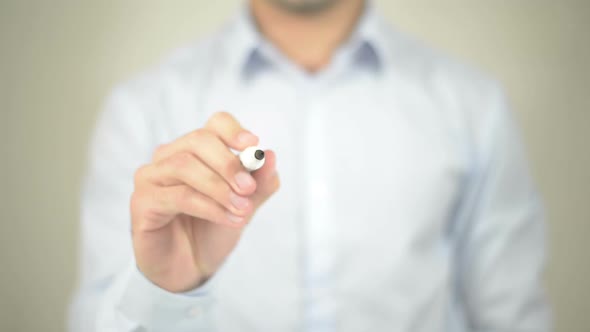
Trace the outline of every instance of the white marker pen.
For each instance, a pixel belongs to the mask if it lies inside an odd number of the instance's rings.
[[[263,150],[256,146],[251,146],[239,153],[239,158],[243,166],[249,171],[254,171],[260,168],[264,165],[265,159],[265,155]]]

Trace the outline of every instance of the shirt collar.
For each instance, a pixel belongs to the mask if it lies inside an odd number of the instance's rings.
[[[226,50],[230,68],[243,78],[248,78],[273,65],[273,61],[276,57],[276,51],[264,37],[259,32],[255,24],[248,4],[243,4],[238,12],[230,27]],[[372,1],[367,1],[364,11],[349,39],[338,50],[350,56],[350,65],[369,68],[377,72],[381,71],[385,65],[386,52],[380,18],[375,11]]]
[[[371,2],[367,1],[364,11],[358,22],[356,27],[348,41],[342,47],[349,49],[352,55],[352,64],[362,66],[379,71],[383,68],[386,57],[384,53],[384,46],[382,30],[379,26],[379,18]]]

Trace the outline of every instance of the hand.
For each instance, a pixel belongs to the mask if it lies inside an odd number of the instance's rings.
[[[230,114],[221,112],[213,115],[205,126],[157,149],[151,163],[138,169],[135,175],[135,186],[131,201],[131,210],[134,252],[138,268],[153,283],[170,292],[183,292],[199,286],[213,274],[236,245],[243,229],[255,212],[279,187],[279,179],[275,168],[276,162],[275,155],[271,150],[265,151],[265,165],[250,175],[229,148],[241,151],[246,147],[258,144],[258,138],[243,128]]]

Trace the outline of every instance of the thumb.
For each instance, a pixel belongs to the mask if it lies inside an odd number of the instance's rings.
[[[256,209],[261,205],[273,194],[280,188],[280,182],[276,168],[276,154],[271,150],[265,150],[265,163],[261,168],[252,173],[257,185],[256,190],[252,197],[253,202]]]

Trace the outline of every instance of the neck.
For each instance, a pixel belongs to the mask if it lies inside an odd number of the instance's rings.
[[[338,1],[330,7],[319,12],[303,14],[291,12],[267,0],[251,0],[251,8],[253,16],[260,32],[293,62],[310,72],[316,72],[328,65],[335,51],[351,34],[363,10],[365,0],[354,0]]]

